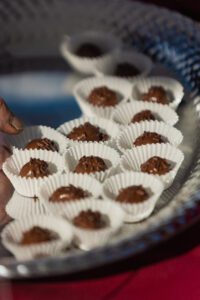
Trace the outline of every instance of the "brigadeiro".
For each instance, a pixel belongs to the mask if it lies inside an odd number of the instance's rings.
[[[144,110],[134,115],[131,121],[131,123],[134,123],[143,121],[147,120],[148,121],[152,120],[156,120],[155,116],[153,114],[150,110]]]
[[[148,92],[141,95],[141,100],[146,101],[157,103],[164,104],[169,104],[170,100],[166,90],[163,87],[159,86],[153,86],[147,91]]]
[[[77,173],[91,173],[104,171],[108,168],[103,159],[97,156],[84,156],[80,158],[77,165],[76,166],[74,172]]]
[[[22,238],[20,242],[21,245],[27,245],[40,243],[47,242],[54,240],[56,240],[59,238],[58,234],[52,231],[45,228],[42,228],[38,226],[35,226],[30,229],[30,230],[23,232]]]
[[[81,57],[91,58],[95,58],[100,56],[104,54],[102,50],[103,49],[100,49],[97,45],[90,43],[85,43],[81,45],[80,45],[76,51],[75,50],[75,54]]]
[[[21,177],[30,178],[36,178],[48,176],[51,174],[49,170],[49,166],[47,162],[46,161],[34,158],[31,158],[30,161],[25,164],[21,169],[19,174]]]
[[[56,143],[53,141],[47,138],[43,138],[39,139],[34,139],[28,143],[25,147],[25,149],[37,149],[53,151],[58,151],[58,147]]]
[[[73,186],[75,185],[70,184],[69,186],[64,186],[57,189],[56,189],[50,197],[49,200],[51,202],[62,202],[74,200],[77,200],[91,196],[90,195],[90,193],[78,187]]]
[[[73,220],[73,224],[78,227],[85,229],[101,229],[106,227],[107,225],[105,219],[101,213],[97,211],[93,211],[89,209],[85,211],[81,211]]]
[[[103,141],[107,141],[109,138],[109,136],[105,133],[102,132],[98,126],[95,126],[91,124],[88,122],[84,123],[84,124],[74,128],[67,136],[70,139],[77,141],[88,141],[86,142],[92,141],[92,142],[96,141],[98,142]]]
[[[163,143],[167,142],[165,138],[165,141],[164,138],[159,134],[155,132],[146,132],[146,130],[143,134],[136,138],[134,142],[133,143],[134,146],[139,146],[149,144]]]
[[[89,103],[93,104],[95,106],[103,107],[116,106],[119,102],[118,96],[116,92],[112,90],[105,86],[101,86],[103,87],[98,87],[93,89],[89,95],[88,98]]]
[[[145,189],[144,189],[142,185],[135,185],[131,186],[124,188],[120,190],[118,196],[117,194],[116,201],[118,201],[124,203],[138,203],[143,202],[149,198],[149,195]]]
[[[169,162],[165,159],[157,156],[154,156],[150,158],[140,166],[141,171],[147,173],[157,175],[163,175],[169,172],[172,168]]]
[[[124,77],[131,77],[139,75],[140,71],[133,65],[129,63],[125,62],[121,63],[118,63],[115,69],[114,74],[115,76]]]

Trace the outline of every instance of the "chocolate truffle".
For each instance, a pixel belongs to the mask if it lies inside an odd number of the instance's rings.
[[[135,185],[124,188],[120,190],[118,196],[117,194],[116,200],[123,203],[139,203],[144,201],[148,199],[149,197],[149,196],[147,192],[142,186],[143,185],[133,186]]]
[[[103,53],[103,52],[98,46],[91,43],[87,43],[80,45],[76,51],[75,54],[81,57],[94,58],[101,56]]]
[[[67,136],[70,139],[77,141],[88,141],[86,142],[92,141],[92,142],[96,141],[98,142],[103,141],[107,141],[109,138],[109,136],[101,131],[99,127],[93,125],[88,122],[84,123],[84,124],[74,128]]]
[[[82,157],[81,157],[78,163],[75,168],[74,172],[77,173],[91,173],[104,171],[108,168],[105,163],[103,159],[99,157],[95,156],[84,156]]]
[[[159,86],[152,86],[148,91],[148,92],[141,95],[141,100],[146,101],[157,103],[164,104],[169,104],[170,100],[165,89],[163,87]]]
[[[35,178],[44,177],[50,175],[50,172],[48,168],[48,163],[42,160],[34,158],[31,158],[29,162],[24,165],[21,169],[19,174],[21,177],[30,178]]]
[[[56,189],[50,197],[49,200],[51,202],[62,202],[74,200],[77,200],[88,197],[90,194],[82,189],[78,187],[76,187],[70,184],[69,186],[64,186],[57,189]]]
[[[152,157],[142,164],[141,165],[140,167],[141,171],[147,173],[157,175],[163,175],[167,173],[172,169],[170,164],[169,164],[167,160],[157,156],[154,156]]]
[[[139,75],[140,71],[133,65],[129,63],[125,62],[123,63],[121,63],[117,64],[116,68],[114,72],[115,77],[116,76],[123,77],[131,77]]]
[[[97,211],[93,211],[89,209],[86,211],[81,211],[73,220],[73,224],[78,227],[80,227],[84,229],[101,229],[107,226],[106,222],[103,217],[101,213]]]
[[[152,120],[156,120],[155,116],[153,114],[150,110],[144,110],[134,115],[131,121],[131,123],[134,123],[143,121],[147,120],[148,121]]]
[[[35,139],[29,142],[25,147],[25,149],[39,149],[53,151],[58,151],[58,148],[55,142],[47,138],[42,138],[40,139]]]
[[[136,138],[133,144],[133,145],[138,146],[149,144],[164,143],[166,142],[161,135],[156,133],[157,132],[146,132],[146,130],[143,134]]]
[[[47,242],[58,239],[59,238],[57,234],[54,232],[44,228],[42,228],[38,226],[34,226],[29,230],[24,232],[22,238],[20,242],[21,245],[27,245],[40,243]]]
[[[95,106],[104,107],[108,107],[117,105],[119,101],[116,92],[104,86],[101,87],[95,88],[93,89],[88,97],[88,101]]]

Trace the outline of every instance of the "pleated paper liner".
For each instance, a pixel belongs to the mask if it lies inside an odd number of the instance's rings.
[[[100,77],[105,76],[112,76],[117,77],[115,74],[115,69],[119,63],[127,63],[134,66],[139,71],[138,75],[132,76],[122,77],[124,78],[131,81],[141,77],[139,76],[145,76],[149,75],[152,69],[153,65],[153,64],[150,58],[142,53],[137,52],[132,50],[120,50],[115,52],[112,56],[108,57],[104,60],[98,62],[96,66],[95,71],[96,76]]]
[[[45,206],[39,198],[35,198],[27,197],[22,196],[15,191],[5,208],[7,214],[14,219],[21,220],[22,218],[35,216],[36,215],[48,214],[48,212]]]
[[[140,101],[132,101],[129,103],[127,103],[120,106],[115,109],[114,110],[111,119],[118,124],[123,126],[127,126],[131,124],[132,119],[136,114],[145,110],[150,110],[155,117],[158,121],[162,121],[169,125],[173,126],[178,122],[179,118],[176,112],[172,109],[169,106],[150,102]]]
[[[68,145],[66,139],[63,135],[52,128],[46,126],[42,126],[38,125],[39,126],[31,126],[25,127],[23,131],[19,134],[17,135],[7,136],[6,138],[8,143],[12,146],[14,152],[16,148],[19,149],[24,149],[27,144],[34,139],[47,138],[52,141],[55,142],[58,147],[59,151],[61,154],[66,150]]]
[[[78,145],[78,146],[71,147],[70,149],[66,151],[65,156],[65,172],[74,172],[74,170],[80,158],[84,156],[95,156],[99,157],[103,159],[108,168],[104,171],[96,172],[88,174],[89,175],[93,177],[102,182],[107,178],[115,173],[115,172],[120,160],[120,156],[118,152],[112,148],[108,147],[108,146],[97,143],[91,143],[90,141],[90,143]]]
[[[125,222],[137,222],[142,220],[146,218],[151,214],[154,209],[157,202],[164,188],[162,182],[157,178],[155,176],[139,172],[127,172],[115,175],[106,180],[103,186],[103,191],[105,196],[121,206],[125,213]],[[116,196],[117,197],[121,189],[126,188],[133,185],[142,185],[146,189],[149,194],[149,198],[143,202],[137,203],[123,203],[116,200]]]
[[[74,69],[84,74],[93,74],[96,66],[99,63],[112,56],[115,51],[121,46],[121,41],[112,35],[104,32],[96,31],[89,31],[71,36],[65,36],[62,42],[60,49],[63,56]],[[79,46],[80,46],[86,43],[91,43],[99,47],[103,52],[101,56],[95,57],[81,57],[75,53]]]
[[[57,129],[61,134],[66,136],[67,143],[72,146],[77,145],[83,143],[87,143],[87,141],[78,141],[71,139],[67,138],[67,135],[75,128],[88,122],[93,125],[99,127],[99,128],[101,132],[107,134],[109,137],[109,139],[105,141],[101,141],[97,143],[113,146],[114,146],[114,140],[117,136],[119,133],[119,126],[115,123],[109,120],[103,118],[93,117],[83,117],[70,121],[63,124]]]
[[[176,148],[177,147],[172,146],[169,144],[152,144],[150,145],[145,145],[138,147],[136,147],[130,150],[127,150],[125,154],[122,156],[120,164],[120,169],[123,171],[135,171],[139,172],[141,171],[140,166],[149,159],[154,156],[157,156],[167,160],[171,165],[172,169],[172,170],[167,173],[163,175],[154,175],[158,178],[163,182],[165,189],[169,187],[172,183],[183,161],[184,157],[183,152]]]
[[[2,242],[5,247],[19,260],[28,260],[33,259],[37,257],[58,255],[62,250],[70,245],[72,241],[73,235],[73,230],[71,225],[65,219],[52,216],[39,215],[30,217],[28,217],[18,220],[16,220],[8,224],[3,230],[1,234]],[[59,237],[58,239],[47,242],[40,243],[27,245],[21,245],[20,242],[25,231],[30,230],[34,226],[38,226],[56,233]]]
[[[83,80],[76,84],[73,93],[84,115],[91,117],[92,116],[100,117],[108,119],[110,118],[114,108],[118,107],[123,103],[125,103],[128,98],[130,98],[131,94],[132,86],[128,81],[120,78],[108,77],[109,76],[101,78],[93,77],[91,77]],[[95,88],[101,87],[105,86],[110,89],[116,92],[118,96],[119,100],[119,104],[115,106],[100,107],[92,104],[88,102],[88,97]]]
[[[94,248],[105,245],[120,229],[123,223],[124,219],[124,213],[120,206],[112,201],[106,200],[86,199],[88,200],[74,201],[70,203],[67,203],[65,209],[63,209],[63,216],[66,217],[72,224],[74,218],[79,215],[79,213],[83,211],[92,210],[93,212],[97,211],[101,213],[105,219],[108,224],[105,228],[99,229],[85,229],[75,226],[74,225],[75,242],[79,248],[85,250],[89,250]]]
[[[166,92],[171,100],[169,104],[169,105],[172,109],[176,110],[183,98],[184,94],[184,90],[182,85],[176,80],[172,78],[159,76],[160,77],[154,77],[142,78],[137,81],[133,86],[132,95],[132,99],[137,101],[138,100],[143,101],[141,100],[140,99],[142,94],[147,93],[150,88],[154,86],[159,87],[163,87]]]
[[[22,151],[17,149],[14,154],[6,160],[6,161],[3,165],[3,170],[6,175],[9,179],[17,192],[21,195],[29,197],[33,197],[37,196],[38,192],[39,185],[44,182],[47,177],[32,178],[26,178],[19,175],[21,168],[32,158],[43,160],[48,163],[50,172],[52,175],[47,176],[49,177],[53,176],[57,173],[62,173],[64,168],[64,160],[62,156],[56,152],[49,151],[45,150],[26,150]]]
[[[177,129],[164,123],[165,122],[153,121],[143,121],[138,123],[132,124],[122,131],[116,140],[116,144],[118,149],[123,153],[128,150],[133,148],[137,146],[134,145],[135,140],[145,132],[149,132],[154,133],[154,132],[160,135],[166,143],[170,143],[172,145],[176,147],[180,145],[183,139],[183,136],[181,132]]]
[[[67,173],[69,174],[64,174],[55,176],[52,178],[48,179],[40,186],[39,193],[39,197],[44,205],[48,211],[54,214],[62,214],[63,211],[66,206],[66,202],[67,203],[75,201],[79,201],[82,199],[76,200],[72,200],[60,202],[53,202],[49,201],[50,196],[52,195],[54,191],[61,187],[66,186],[72,185],[76,187],[80,188],[89,193],[89,196],[86,198],[97,198],[102,195],[102,186],[99,181],[98,181],[94,178],[85,174],[79,174]]]

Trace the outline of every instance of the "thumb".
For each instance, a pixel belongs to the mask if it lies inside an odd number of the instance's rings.
[[[0,131],[10,134],[16,134],[20,132],[23,128],[22,122],[16,117],[14,115],[9,109],[5,102],[1,97],[0,99]]]

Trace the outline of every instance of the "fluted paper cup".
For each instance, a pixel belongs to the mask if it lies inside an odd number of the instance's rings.
[[[63,124],[57,129],[61,134],[66,136],[67,143],[72,146],[77,145],[81,143],[89,143],[86,141],[79,141],[73,140],[67,137],[68,134],[75,128],[85,124],[87,122],[88,122],[92,125],[99,127],[100,131],[103,133],[107,134],[110,138],[106,141],[101,141],[97,143],[99,143],[111,146],[114,146],[114,141],[117,136],[119,133],[119,126],[115,123],[109,120],[103,118],[93,117],[83,117],[70,121]]]
[[[164,188],[162,182],[158,179],[155,176],[139,172],[127,172],[113,176],[106,180],[103,186],[103,191],[105,196],[115,202],[119,204],[125,213],[125,222],[137,222],[142,220],[146,218],[151,214],[154,209],[157,202]],[[137,203],[123,203],[116,200],[116,196],[117,197],[121,189],[126,188],[130,186],[136,186],[141,184],[145,190],[149,193],[149,198],[143,202]]]
[[[50,256],[57,255],[65,248],[70,245],[73,237],[73,233],[72,226],[65,220],[61,218],[50,216],[40,215],[42,216],[36,216],[20,219],[22,220],[16,220],[8,224],[3,230],[1,234],[2,242],[5,247],[19,260],[28,260],[33,259],[37,257],[44,256]],[[52,231],[56,233],[60,237],[56,240],[53,240],[48,242],[44,242],[35,244],[25,245],[21,245],[20,242],[25,231],[30,230],[34,226],[38,226]]]
[[[93,74],[96,66],[98,63],[112,56],[115,51],[121,46],[121,42],[117,38],[110,34],[102,32],[94,31],[90,31],[82,33],[71,36],[65,36],[61,44],[60,49],[62,55],[75,70],[84,74]],[[75,53],[79,46],[86,43],[91,43],[99,47],[104,53],[97,57],[81,57]]]
[[[18,193],[24,196],[30,197],[34,197],[38,195],[38,189],[40,185],[45,179],[47,177],[32,178],[26,178],[19,175],[21,168],[33,158],[43,160],[48,163],[51,175],[47,176],[49,177],[53,176],[57,173],[62,173],[64,166],[64,161],[62,156],[56,152],[49,151],[45,150],[26,150],[22,151],[17,149],[14,154],[6,160],[2,167],[4,172],[11,182]]]
[[[67,148],[68,144],[66,139],[63,135],[52,128],[45,126],[41,126],[37,125],[39,126],[29,126],[25,128],[24,129],[21,133],[17,135],[7,136],[6,138],[8,142],[12,147],[13,149],[11,150],[15,151],[16,147],[18,149],[24,149],[27,144],[34,139],[47,138],[54,142],[55,142],[58,147],[59,153],[63,153]]]
[[[90,210],[99,212],[106,218],[108,222],[108,226],[104,228],[100,229],[84,229],[73,225],[75,237],[75,242],[79,248],[85,250],[89,250],[101,246],[105,245],[111,238],[114,235],[119,231],[123,223],[124,219],[124,213],[120,206],[112,201],[107,200],[103,200],[87,199],[88,200],[83,200],[70,203],[71,204],[66,204],[66,208],[63,212],[63,216],[67,218],[71,222],[73,223],[73,219],[78,216],[80,212]]]
[[[98,181],[90,176],[83,174],[77,174],[70,173],[66,174],[58,175],[46,180],[40,187],[39,192],[39,197],[43,203],[46,208],[46,210],[54,214],[62,214],[66,205],[66,203],[69,203],[75,201],[79,201],[82,199],[76,200],[72,200],[60,202],[50,202],[49,199],[53,192],[59,188],[65,186],[73,185],[74,186],[80,188],[85,191],[89,193],[88,197],[86,198],[98,198],[102,193],[102,186],[99,181]]]
[[[150,102],[140,101],[132,101],[132,102],[124,104],[114,109],[111,119],[115,122],[123,127],[132,124],[131,121],[132,119],[136,114],[141,112],[145,110],[150,110],[155,117],[156,120],[165,122],[167,124],[173,126],[178,122],[179,118],[176,112],[169,107],[170,106]]]
[[[119,50],[121,51],[116,51],[112,56],[108,57],[104,60],[97,63],[95,70],[95,74],[99,77],[106,76],[116,76],[115,73],[114,75],[116,66],[120,63],[128,63],[132,65],[138,69],[139,73],[138,75],[134,76],[126,77],[126,79],[131,81],[142,76],[147,76],[151,72],[153,65],[153,64],[150,58],[142,53],[137,52],[132,50]]]
[[[120,160],[120,156],[118,152],[112,148],[109,147],[101,144],[95,143],[89,143],[71,147],[70,149],[66,151],[65,158],[65,170],[67,173],[70,172],[74,172],[74,170],[80,158],[84,156],[95,156],[99,157],[103,159],[108,168],[104,171],[90,173],[87,175],[94,177],[98,180],[102,182],[107,178],[115,173]]]
[[[133,86],[132,95],[132,99],[141,101],[143,100],[140,100],[142,94],[147,93],[149,89],[153,86],[159,86],[164,88],[168,95],[171,100],[169,104],[169,105],[172,109],[176,110],[180,103],[184,95],[184,90],[182,85],[176,80],[172,78],[159,76],[160,77],[154,77],[142,78],[136,82]]]
[[[120,169],[123,171],[137,171],[141,172],[140,166],[153,156],[157,156],[167,160],[171,165],[172,166],[172,170],[167,173],[163,175],[153,175],[159,178],[163,183],[166,189],[167,188],[172,184],[172,183],[183,161],[184,157],[182,151],[173,146],[169,144],[152,144],[150,145],[145,145],[138,147],[136,147],[130,150],[127,150],[126,153],[122,156],[120,164]]]
[[[130,97],[131,93],[132,86],[131,83],[126,80],[120,78],[108,77],[109,76],[101,78],[92,77],[83,80],[76,84],[74,88],[73,93],[83,113],[89,117],[94,116],[100,117],[104,118],[109,119],[112,113],[114,108],[119,107],[123,102],[124,104],[129,97]],[[119,98],[119,102],[120,103],[115,106],[99,107],[89,103],[88,98],[93,89],[100,87],[101,87],[105,86],[110,89],[117,93],[117,94]]]
[[[164,123],[165,122],[153,121],[145,121],[133,124],[132,124],[126,129],[122,131],[116,140],[116,144],[118,149],[123,153],[128,150],[133,148],[137,146],[134,145],[135,140],[145,132],[154,132],[162,136],[162,137],[165,142],[165,143],[169,143],[174,146],[176,147],[180,145],[183,139],[183,136],[181,132],[177,129]]]
[[[5,208],[7,214],[14,219],[16,219],[20,220],[25,217],[31,217],[36,215],[47,214],[48,212],[45,206],[39,198],[35,198],[27,197],[22,196],[16,192],[15,191],[11,198],[7,204]]]

